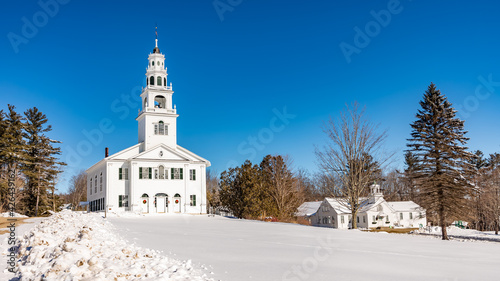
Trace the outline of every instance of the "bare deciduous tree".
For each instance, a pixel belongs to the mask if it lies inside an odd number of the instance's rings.
[[[365,118],[364,109],[360,109],[358,103],[354,103],[351,107],[347,106],[338,119],[330,118],[328,122],[324,124],[323,130],[328,138],[328,142],[322,149],[316,148],[315,152],[321,169],[328,178],[338,182],[335,187],[331,191],[331,195],[337,197],[338,202],[351,210],[352,218],[352,228],[357,228],[356,217],[361,205],[361,197],[367,194],[367,190],[370,184],[375,178],[379,176],[381,166],[386,164],[393,154],[389,153],[383,154],[382,147],[387,135],[385,131],[381,132],[377,132],[378,126],[372,124]]]
[[[279,219],[289,219],[295,212],[302,202],[303,198],[300,194],[299,188],[290,168],[292,162],[288,156],[275,155],[275,156],[267,155],[263,160],[260,166],[262,173],[263,183],[267,185],[267,193],[271,196],[273,204],[276,210],[276,214]]]
[[[81,171],[78,174],[73,176],[71,182],[71,184],[68,195],[67,197],[69,202],[67,202],[72,204],[72,209],[76,211],[79,207],[79,202],[84,201],[86,201],[87,193],[87,175],[85,171]]]
[[[209,211],[211,210],[215,212],[215,208],[219,207],[221,205],[220,202],[220,192],[219,179],[216,172],[211,171],[213,170],[208,169],[206,172],[206,181],[207,195],[207,199]]]

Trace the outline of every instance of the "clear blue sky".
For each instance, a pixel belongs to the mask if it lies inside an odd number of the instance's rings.
[[[102,159],[106,146],[114,153],[137,143],[137,112],[140,107],[138,100],[126,103],[120,99],[140,96],[137,87],[144,86],[147,57],[154,47],[154,25],[158,25],[160,51],[166,55],[169,78],[175,91],[173,99],[178,111],[178,143],[212,162],[212,169],[221,172],[231,163],[241,163],[248,158],[257,163],[267,154],[289,154],[294,160],[294,167],[317,171],[313,146],[323,144],[322,122],[331,115],[336,116],[346,103],[357,101],[366,107],[369,118],[388,131],[387,148],[397,152],[395,166],[402,167],[402,154],[422,95],[431,81],[459,108],[469,133],[471,149],[482,149],[486,154],[500,151],[500,97],[500,68],[499,3],[495,1],[371,1],[308,1],[220,0],[216,9],[213,1],[107,1],[59,0],[67,3],[49,7],[50,16],[36,1],[3,1],[0,16],[0,84],[1,110],[13,103],[20,112],[34,105],[47,115],[54,128],[49,137],[62,141],[63,160],[69,163],[58,187],[64,193],[70,176]],[[84,147],[82,142],[90,143],[83,131],[98,130],[102,119],[111,122],[114,129],[89,147]],[[274,119],[276,110],[282,112],[285,107],[288,114],[296,115],[284,125]],[[346,59],[340,45],[358,49]],[[255,156],[248,141],[248,137],[256,137],[258,142]],[[495,81],[488,86],[482,86],[481,77]],[[28,27],[35,23],[36,32]],[[78,156],[71,159],[71,150]],[[382,23],[375,23],[377,16]],[[358,28],[364,35],[357,35]]]

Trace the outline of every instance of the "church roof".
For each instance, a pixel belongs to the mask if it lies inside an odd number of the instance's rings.
[[[394,210],[399,212],[404,211],[412,211],[421,209],[421,206],[412,201],[396,201],[392,202],[388,202],[388,203]]]

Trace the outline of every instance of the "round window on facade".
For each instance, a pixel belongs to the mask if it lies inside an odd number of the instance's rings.
[[[154,66],[154,61],[152,61],[152,65]]]

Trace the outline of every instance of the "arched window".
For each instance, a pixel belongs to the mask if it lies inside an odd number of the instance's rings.
[[[162,80],[160,76],[158,76],[157,79],[157,85],[160,86],[162,85]]]
[[[149,79],[146,79],[147,83],[148,86],[149,84]]]
[[[164,78],[164,82],[163,85],[166,86],[167,86],[166,83],[166,78]]]
[[[149,197],[148,194],[145,193],[140,197],[144,198],[148,198]]]
[[[95,188],[94,186],[95,190],[95,193],[97,193],[97,174],[95,177],[95,182],[94,180],[95,186],[94,184]]]
[[[165,179],[165,175],[163,174],[165,174],[165,170],[163,165],[160,165],[159,168],[159,178],[161,179]]]
[[[159,121],[159,135],[164,135],[164,123],[163,121]]]
[[[158,95],[159,96],[155,96],[154,100],[155,108],[166,108],[166,98],[164,96]]]
[[[152,63],[153,67],[155,63],[153,60]]]
[[[90,178],[90,196],[92,193],[92,178]]]
[[[147,106],[147,98],[144,98],[144,104],[143,108],[145,109]]]
[[[153,85],[154,85],[154,76],[151,76],[150,79],[150,83],[148,84]]]
[[[102,172],[100,174],[100,190],[102,193],[102,185],[103,181]]]

